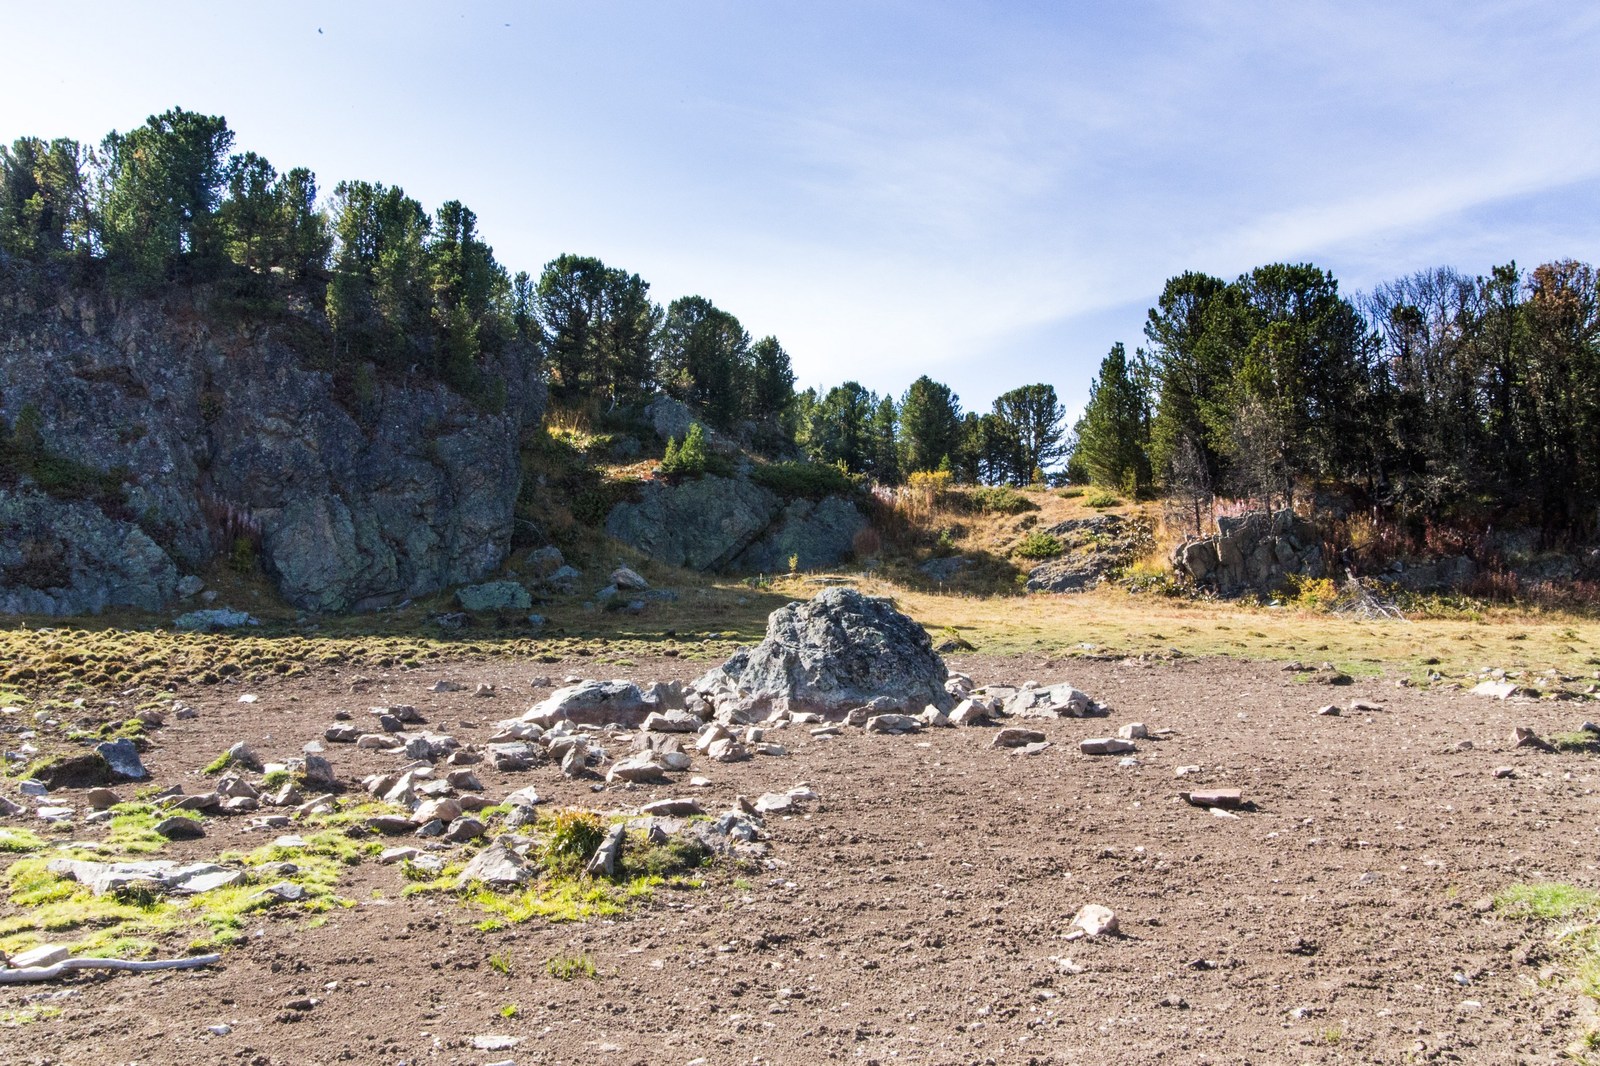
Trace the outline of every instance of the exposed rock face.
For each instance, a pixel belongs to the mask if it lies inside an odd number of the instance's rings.
[[[698,571],[754,571],[786,569],[790,555],[797,555],[800,568],[832,566],[850,556],[855,536],[867,521],[853,502],[833,496],[818,502],[797,500],[786,503],[769,490],[746,479],[708,476],[674,485],[658,482],[644,486],[638,503],[619,503],[606,518],[606,533],[661,562]]]
[[[58,501],[31,490],[0,492],[0,613],[62,614],[95,613],[114,607],[156,610],[176,595],[179,570],[170,556],[133,522],[108,516],[95,504],[83,501]]]
[[[1153,545],[1152,528],[1148,519],[1140,518],[1129,519],[1117,514],[1105,514],[1088,518],[1069,520],[1050,527],[1047,532],[1061,539],[1067,550],[1063,555],[1035,567],[1029,574],[1027,588],[1031,591],[1064,592],[1081,592],[1095,587],[1106,577],[1122,570]]]
[[[905,710],[916,713],[931,705],[947,711],[954,701],[944,688],[948,670],[921,626],[895,609],[887,599],[866,597],[852,588],[830,588],[808,603],[792,602],[770,615],[766,639],[755,648],[743,650],[696,682],[695,689],[710,699],[732,698],[753,707],[780,703],[789,709],[833,714],[868,705],[876,712]]]
[[[126,469],[126,504],[110,514],[91,502],[48,498],[23,486],[0,491],[0,525],[26,531],[21,545],[8,535],[0,546],[0,611],[87,613],[118,605],[154,609],[173,599],[179,573],[200,567],[243,535],[259,543],[260,560],[287,601],[313,611],[362,609],[483,577],[506,558],[519,485],[518,440],[522,428],[540,418],[545,397],[534,360],[520,350],[483,369],[505,383],[505,405],[491,413],[426,378],[374,384],[358,399],[338,402],[333,374],[313,367],[328,360],[326,327],[313,311],[287,323],[245,321],[213,312],[206,292],[158,301],[60,289],[53,304],[0,271],[0,414],[10,426],[26,404],[37,408],[45,449],[99,471]]]
[[[1319,538],[1309,522],[1286,509],[1271,515],[1259,512],[1218,520],[1219,535],[1186,541],[1173,550],[1172,561],[1176,571],[1200,586],[1213,588],[1226,596],[1248,591],[1271,592],[1284,588],[1289,573],[1321,578],[1325,569]]]

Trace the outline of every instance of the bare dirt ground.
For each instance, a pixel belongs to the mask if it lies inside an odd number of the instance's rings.
[[[483,915],[446,894],[403,897],[399,870],[369,860],[348,869],[337,891],[354,902],[319,926],[262,912],[218,967],[185,973],[80,975],[46,986],[0,987],[0,1014],[40,992],[71,991],[57,1016],[0,1031],[0,1063],[117,1063],[1019,1063],[1550,1062],[1583,1028],[1579,997],[1537,981],[1547,931],[1488,912],[1484,900],[1511,882],[1550,879],[1596,884],[1595,756],[1511,749],[1511,729],[1575,730],[1586,706],[1410,689],[1372,678],[1340,689],[1305,683],[1278,666],[1218,658],[1154,662],[956,656],[949,663],[981,682],[1070,681],[1113,709],[1110,719],[1032,721],[1054,744],[1032,757],[989,748],[993,727],[815,739],[797,727],[780,735],[791,755],[693,767],[712,784],[627,787],[565,781],[553,764],[509,775],[477,765],[491,798],[531,784],[551,803],[617,811],[660,797],[695,794],[709,810],[805,781],[822,797],[809,815],[769,819],[770,869],[711,869],[701,889],[660,889],[616,919],[477,930]],[[200,768],[238,739],[281,759],[322,734],[336,710],[407,702],[465,742],[478,742],[538,698],[533,676],[583,672],[583,665],[481,659],[354,677],[333,667],[248,687],[259,702],[237,703],[244,686],[218,685],[185,697],[200,717],[165,724],[144,758],[156,782],[205,791]],[[1176,733],[1139,744],[1135,765],[1078,754],[1076,742],[1135,720]],[[201,858],[270,841],[239,818],[208,818],[206,840],[174,844],[164,856]],[[1180,801],[1179,788],[1239,786],[1256,808],[1226,819]],[[1086,902],[1115,908],[1123,935],[1068,941],[1068,922]],[[396,765],[396,756],[341,745],[328,752],[344,780]],[[687,679],[705,666],[666,658],[615,671],[636,680]],[[598,977],[562,981],[545,972],[548,958],[589,954]],[[498,684],[494,699],[428,691],[439,678]],[[1384,710],[1319,718],[1316,707],[1362,697]],[[475,1050],[473,1036],[516,1037],[509,1050]]]

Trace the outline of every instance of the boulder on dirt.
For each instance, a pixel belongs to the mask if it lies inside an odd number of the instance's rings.
[[[893,735],[919,731],[924,724],[918,717],[895,713],[889,713],[869,717],[865,724],[866,731]]]
[[[112,783],[117,779],[107,761],[97,752],[90,751],[63,757],[38,767],[32,771],[33,779],[47,789],[88,787]]]
[[[812,711],[837,717],[855,707],[872,704],[874,710],[915,712],[930,704],[946,712],[955,702],[944,686],[949,672],[922,627],[894,608],[888,599],[868,597],[849,587],[828,588],[809,603],[794,601],[769,615],[766,639],[753,649],[744,649],[696,682],[693,689],[712,702],[732,696],[751,709],[780,707],[792,711]]]
[[[1314,526],[1287,508],[1272,514],[1253,512],[1237,517],[1218,518],[1216,536],[1187,540],[1173,550],[1171,561],[1175,570],[1198,586],[1214,588],[1224,595],[1235,595],[1248,590],[1266,593],[1278,591],[1288,585],[1288,575],[1323,576],[1324,568],[1320,538]]]
[[[647,591],[650,587],[648,581],[635,571],[625,566],[616,568],[610,575],[611,586],[622,591]]]
[[[559,689],[529,710],[519,721],[545,726],[564,720],[580,725],[596,725],[617,724],[632,728],[638,726],[652,713],[661,710],[660,704],[633,683],[621,680],[606,681],[585,681]]]

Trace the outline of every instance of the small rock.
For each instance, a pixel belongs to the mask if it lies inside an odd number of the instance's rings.
[[[465,687],[454,681],[445,679],[441,679],[432,686],[431,691],[437,693],[461,691]]]
[[[1083,936],[1092,938],[1108,934],[1116,934],[1119,930],[1119,920],[1112,909],[1099,904],[1087,904],[1080,909],[1070,924],[1068,937]]]
[[[1040,731],[1017,727],[1009,727],[1000,730],[992,740],[990,745],[991,749],[1017,748],[1046,741],[1046,735]]]
[[[379,854],[377,861],[381,864],[392,864],[415,858],[422,853],[415,847],[394,847],[385,849]]]
[[[1081,741],[1079,746],[1082,753],[1090,755],[1121,754],[1132,752],[1136,750],[1136,746],[1130,741],[1119,738],[1092,738]]]
[[[1202,767],[1198,765],[1183,765],[1175,768],[1174,772],[1174,776],[1180,778],[1202,772]]]
[[[593,876],[616,876],[626,831],[626,824],[619,823],[610,826],[604,839],[586,866],[586,872]]]
[[[1222,789],[1199,790],[1179,793],[1182,799],[1194,806],[1212,808],[1236,809],[1243,806],[1242,792],[1238,789],[1226,788]]]
[[[655,817],[673,817],[680,818],[689,817],[705,813],[698,800],[673,798],[653,801],[640,807],[640,814]]]
[[[149,776],[139,757],[138,749],[130,739],[123,738],[112,742],[102,742],[95,747],[95,751],[105,760],[111,771],[117,778],[133,781],[144,780]]]
[[[324,732],[324,739],[333,743],[355,743],[361,735],[361,730],[354,725],[342,724],[335,724],[327,728]]]
[[[231,746],[226,753],[226,762],[228,766],[241,768],[255,772],[262,772],[263,764],[260,758],[247,742],[241,741]]]
[[[1517,691],[1517,687],[1514,683],[1503,681],[1487,680],[1480,683],[1470,690],[1471,694],[1485,696],[1502,700],[1507,699]]]
[[[1342,716],[1342,710],[1338,704],[1330,704],[1322,707],[1316,712],[1320,716]]]
[[[458,885],[463,886],[476,882],[486,884],[492,887],[513,887],[527,883],[534,876],[534,870],[525,860],[503,844],[495,843],[478,853],[462,871],[458,878]]]
[[[89,790],[85,796],[85,800],[91,808],[97,811],[106,810],[122,802],[115,792],[107,788],[95,788]]]
[[[199,839],[206,836],[205,829],[198,820],[177,816],[173,816],[158,822],[153,828],[155,832],[171,840]]]
[[[1545,751],[1554,751],[1553,746],[1538,736],[1532,729],[1525,727],[1515,727],[1511,739],[1515,747],[1530,747]]]
[[[56,945],[40,945],[10,957],[10,967],[14,969],[26,969],[50,967],[71,957],[68,947]]]
[[[1493,776],[1497,779],[1505,779],[1515,777],[1515,771],[1513,767],[1509,766],[1500,766],[1493,769]]]
[[[1375,702],[1362,699],[1351,700],[1349,707],[1350,713],[1371,713],[1384,711],[1384,706]]]
[[[893,735],[919,731],[922,727],[922,722],[918,719],[908,715],[896,713],[887,713],[869,717],[865,724],[866,731]]]
[[[1147,726],[1143,723],[1136,722],[1123,725],[1118,730],[1118,738],[1126,740],[1146,739],[1150,735]]]
[[[485,832],[485,825],[477,819],[469,816],[462,816],[453,820],[444,834],[444,839],[453,842],[462,843],[476,839],[483,836]]]

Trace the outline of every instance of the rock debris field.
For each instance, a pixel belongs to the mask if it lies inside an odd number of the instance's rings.
[[[0,853],[9,877],[0,930],[27,931],[30,911],[66,898],[111,900],[154,960],[215,951],[213,963],[157,972],[67,971],[50,980],[0,984],[0,1060],[10,1063],[741,1063],[1552,1062],[1585,1026],[1584,1003],[1552,979],[1548,928],[1497,913],[1487,900],[1514,882],[1595,882],[1594,756],[1515,740],[1576,728],[1572,704],[1407,688],[1377,677],[1334,688],[1275,664],[1176,658],[1053,660],[934,655],[923,632],[880,602],[836,590],[774,614],[766,642],[721,666],[669,658],[635,663],[620,681],[585,679],[580,665],[473,659],[358,677],[332,666],[254,687],[219,685],[167,712],[119,783],[1,784],[0,834],[33,833],[40,845]],[[59,961],[90,929],[37,929],[9,972]],[[183,924],[212,898],[212,924]],[[131,831],[132,803],[155,811]]]

